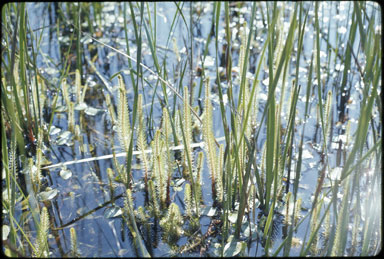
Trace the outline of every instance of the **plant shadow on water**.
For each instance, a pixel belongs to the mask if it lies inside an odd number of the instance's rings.
[[[71,257],[259,256],[344,256],[375,255],[381,250],[381,159],[382,105],[381,100],[381,10],[375,2],[223,2],[60,3],[13,3],[4,5],[2,12],[2,82],[1,86],[2,138],[2,158],[3,252],[8,256]]]

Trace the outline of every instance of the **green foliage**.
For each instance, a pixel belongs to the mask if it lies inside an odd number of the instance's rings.
[[[165,157],[164,140],[161,135],[161,131],[157,129],[154,140],[152,142],[152,151],[153,149],[152,158],[152,170],[155,183],[158,196],[160,200],[161,207],[163,210],[166,206],[167,193],[168,173],[167,173]]]
[[[193,217],[192,216],[192,208],[193,210],[192,201],[192,196],[191,187],[189,183],[186,183],[185,185],[184,196],[184,200],[186,216],[189,218]]]
[[[105,102],[126,159],[124,164],[120,164],[111,141],[113,164],[120,180],[126,184],[126,197],[123,216],[140,256],[149,256],[140,234],[144,228],[149,236],[153,221],[160,224],[166,241],[173,247],[183,233],[183,219],[176,204],[181,186],[174,186],[173,193],[169,188],[182,173],[184,188],[185,220],[189,223],[188,246],[199,246],[212,236],[211,230],[217,231],[221,244],[215,244],[215,255],[245,254],[246,240],[250,247],[261,239],[265,255],[283,256],[292,256],[291,248],[297,240],[296,233],[304,233],[300,255],[340,256],[351,255],[374,255],[381,245],[381,233],[374,234],[381,225],[377,203],[382,200],[377,193],[381,178],[379,170],[365,171],[381,167],[381,126],[377,118],[382,115],[381,84],[381,31],[377,30],[376,4],[358,2],[351,4],[347,12],[349,22],[346,37],[337,31],[335,48],[324,28],[331,29],[331,22],[322,18],[327,5],[341,7],[340,3],[321,4],[301,3],[224,3],[224,13],[219,2],[214,2],[211,29],[196,53],[194,42],[194,18],[199,12],[191,2],[189,24],[183,3],[175,3],[176,8],[164,48],[158,37],[157,4],[141,3],[124,4],[123,9],[126,53],[95,39],[92,44],[100,44],[128,58],[129,84],[125,85],[121,71],[117,72],[118,90],[115,96],[106,83],[109,94],[105,94]],[[59,4],[60,19],[68,17],[74,27],[67,52],[55,66],[61,69],[57,83],[51,83],[41,73],[37,61],[42,51],[40,44],[44,28],[33,30],[29,24],[27,4],[10,3],[2,9],[3,47],[1,89],[3,192],[4,217],[10,230],[6,245],[7,254],[13,257],[19,254],[41,257],[49,256],[48,238],[49,220],[47,207],[40,209],[35,197],[41,190],[43,165],[47,149],[43,143],[51,143],[49,131],[52,125],[59,94],[52,99],[45,93],[60,93],[67,112],[68,131],[73,132],[83,156],[88,155],[83,135],[93,125],[85,124],[82,114],[75,116],[75,104],[83,104],[88,85],[81,82],[87,67],[82,62],[83,57],[91,64],[88,51],[83,51],[83,28],[95,33],[94,24],[102,32],[103,4]],[[317,188],[313,190],[314,200],[309,209],[300,196],[302,168],[309,169],[303,158],[309,146],[319,153],[321,160]],[[202,191],[205,175],[210,175],[213,205],[217,211],[206,234],[201,234],[199,209],[204,206]],[[135,203],[131,194],[141,185],[130,175],[140,170],[144,175],[146,201],[134,213]],[[336,165],[342,167],[341,176],[335,180],[328,176],[334,168],[333,136],[336,132],[340,136]],[[185,42],[186,56],[181,52],[174,34],[179,26],[187,29],[188,38]],[[282,240],[274,238],[277,213],[283,208],[284,235]],[[308,122],[315,107],[318,113],[313,141],[308,141]],[[236,24],[233,15],[235,7],[247,6],[243,24]],[[78,256],[76,232],[70,228],[71,256]],[[203,49],[198,77],[194,76],[194,56]],[[31,212],[36,226],[36,242],[32,241],[28,226]],[[202,84],[206,82],[204,102],[195,98],[194,89],[200,77],[199,99],[202,93]],[[114,194],[114,171],[108,167],[107,172],[110,190]],[[244,234],[244,219],[250,220],[248,226],[256,225],[256,233]],[[205,63],[212,47],[215,64],[211,69]],[[225,132],[225,142],[221,145],[215,137],[216,132]],[[52,108],[48,128],[42,115],[47,113]],[[237,62],[240,74],[232,73],[232,62]],[[71,68],[70,54],[76,54],[76,66]],[[131,56],[132,44],[136,45],[136,59]],[[213,100],[218,102],[220,111],[212,109]],[[156,120],[158,107],[162,117],[160,125]],[[207,76],[216,73],[216,79],[210,83]],[[21,181],[19,171],[25,172],[25,184]],[[305,96],[299,91],[304,81],[306,91]],[[128,93],[133,95],[133,103],[128,105]],[[147,46],[150,52],[150,63],[145,55]],[[215,115],[223,129],[217,130]],[[19,213],[19,203],[28,209]],[[146,79],[146,72],[158,80]],[[205,172],[204,155],[209,172]],[[176,66],[170,74],[170,63]],[[144,103],[151,106],[143,112]],[[340,120],[334,123],[336,111]],[[313,35],[313,44],[306,44]],[[355,116],[354,107],[361,109]],[[202,118],[197,115],[203,107]],[[147,237],[147,244],[155,243]],[[63,25],[57,24],[57,33]],[[363,194],[364,187],[371,191]],[[35,138],[37,145],[30,146]],[[344,68],[336,71],[336,65]],[[29,250],[24,247],[26,241],[29,246]],[[91,70],[98,70],[94,64]],[[201,106],[192,108],[197,103]]]
[[[182,228],[183,220],[180,213],[179,207],[175,203],[171,203],[168,209],[167,215],[160,221],[160,225],[164,231],[165,240],[171,244],[172,244],[176,243],[180,236],[183,232]]]
[[[40,222],[37,234],[37,237],[35,246],[34,257],[42,257],[46,258],[49,257],[48,236],[49,224],[49,220],[48,211],[46,207],[43,207],[40,216]]]
[[[207,157],[208,167],[210,171],[210,174],[212,182],[212,195],[214,200],[221,202],[223,198],[222,179],[222,171],[219,170],[222,169],[222,156],[218,156],[216,151],[215,138],[212,129],[213,128],[212,123],[212,106],[210,96],[209,78],[207,81],[205,95],[205,114],[203,120],[203,137],[205,142],[205,146]],[[223,152],[223,150],[220,151]]]
[[[147,148],[147,143],[145,135],[145,128],[143,112],[142,105],[142,97],[141,93],[138,97],[138,120],[137,141],[137,146],[139,151],[141,151],[140,157],[142,165],[142,168],[144,172],[144,180],[146,187],[146,191],[147,189],[147,180],[149,176],[150,178],[149,172],[150,174],[150,167],[147,155],[145,152]]]
[[[129,117],[128,103],[126,94],[126,90],[125,85],[123,79],[121,75],[118,75],[119,89],[119,93],[118,110],[117,115],[118,113],[118,134],[120,142],[125,151],[128,151],[129,146],[132,132],[131,131],[131,127]]]
[[[182,121],[184,129],[184,133],[185,137],[183,155],[183,162],[185,166],[183,173],[185,178],[188,179],[192,177],[193,171],[193,154],[191,146],[192,142],[192,122],[189,99],[190,98],[189,94],[188,87],[184,86],[184,90],[183,103],[184,101],[183,110],[183,121]],[[188,165],[190,164],[191,166]]]
[[[158,198],[157,193],[156,191],[152,180],[150,180],[148,181],[148,185],[150,200],[150,209],[152,213],[153,216],[157,219],[159,219],[160,214],[160,210]]]

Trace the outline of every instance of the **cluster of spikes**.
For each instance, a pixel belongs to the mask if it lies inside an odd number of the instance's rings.
[[[129,114],[128,103],[125,86],[122,76],[118,75],[119,91],[116,117],[110,104],[108,108],[112,113],[111,118],[115,121],[120,145],[124,151],[128,151],[133,138],[132,134],[135,134],[139,160],[143,174],[146,199],[145,209],[141,206],[141,211],[144,216],[146,210],[157,220],[164,231],[167,240],[172,242],[178,239],[181,232],[180,228],[183,223],[178,206],[171,202],[170,191],[173,173],[177,167],[174,151],[170,148],[178,144],[174,142],[174,135],[183,143],[182,160],[178,162],[182,167],[182,175],[187,182],[184,186],[185,193],[184,197],[186,218],[189,222],[190,230],[198,229],[199,208],[202,200],[201,183],[201,177],[204,159],[203,151],[197,153],[196,158],[192,147],[193,141],[193,126],[200,123],[192,117],[188,88],[184,87],[183,105],[182,114],[178,109],[174,120],[172,122],[167,108],[163,108],[163,113],[160,128],[156,130],[152,140],[148,145],[146,131],[146,125],[143,110],[143,96],[138,94],[137,125],[131,125]],[[224,153],[224,145],[217,146],[213,132],[212,119],[212,106],[210,98],[209,78],[206,85],[204,109],[205,113],[202,126],[202,131],[207,162],[212,182],[212,193],[215,204],[221,203],[223,199],[223,186],[222,177]],[[127,197],[127,213],[133,209],[133,202],[128,201],[132,199]],[[128,217],[132,228],[132,220],[136,217]],[[147,217],[139,217],[140,221],[145,221]]]

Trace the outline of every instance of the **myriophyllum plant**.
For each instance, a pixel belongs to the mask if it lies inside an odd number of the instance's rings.
[[[185,183],[184,197],[185,211],[185,215],[189,221],[189,233],[193,233],[198,230],[199,226],[200,226],[199,219],[196,214],[193,213],[193,207],[194,209],[193,203],[195,202],[192,194],[191,187],[189,183]]]
[[[170,244],[174,244],[179,238],[183,233],[183,231],[182,227],[183,221],[179,208],[176,203],[171,203],[170,207],[169,205],[167,216],[163,218],[160,222],[160,226],[162,227],[164,231],[164,235],[166,239]]]
[[[74,257],[78,257],[79,254],[77,246],[77,237],[75,229],[72,226],[70,229],[71,244],[71,248],[72,256]]]
[[[138,99],[138,123],[137,142],[138,150],[142,152],[140,154],[139,156],[142,164],[142,168],[144,172],[144,181],[146,193],[148,189],[147,186],[147,182],[149,175],[150,166],[149,165],[149,161],[147,155],[145,151],[147,148],[147,143],[145,135],[145,127],[143,114],[142,103],[142,96],[143,95],[139,94]]]
[[[35,246],[34,256],[37,257],[48,257],[49,253],[48,246],[48,237],[49,223],[49,219],[48,212],[46,207],[43,207],[41,213],[40,218],[40,222],[37,233],[37,238]]]
[[[187,179],[192,176],[192,172],[189,171],[194,169],[193,168],[189,168],[188,164],[189,164],[188,160],[188,156],[190,161],[190,165],[193,165],[193,154],[191,146],[192,142],[192,123],[190,106],[189,99],[189,92],[187,87],[185,85],[184,90],[184,94],[183,99],[184,103],[183,108],[183,123],[185,135],[184,151],[183,153],[184,157],[184,162],[185,166],[184,171],[184,177]]]
[[[132,132],[131,131],[129,116],[128,103],[126,93],[125,85],[123,79],[121,75],[118,75],[119,91],[118,113],[118,134],[120,142],[124,150],[127,151],[129,147]]]
[[[160,204],[161,208],[165,208],[166,206],[167,192],[168,176],[166,168],[164,142],[163,138],[161,136],[161,131],[157,130],[155,134],[155,138],[152,142],[152,151],[153,149],[152,158],[152,167],[153,175],[156,186],[157,193],[160,200]]]
[[[206,89],[205,94],[205,113],[203,121],[203,137],[205,144],[205,148],[207,156],[208,165],[212,182],[212,193],[213,199],[219,201],[217,202],[222,202],[223,196],[222,178],[223,156],[223,148],[222,146],[217,155],[214,135],[212,129],[212,106],[210,98],[210,94],[209,79],[207,79]]]

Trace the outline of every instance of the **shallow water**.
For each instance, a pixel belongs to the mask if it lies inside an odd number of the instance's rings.
[[[60,175],[64,168],[58,167],[45,171],[48,186],[59,192],[52,200],[49,210],[53,228],[49,242],[51,257],[62,257],[70,252],[70,227],[75,227],[80,255],[86,257],[133,257],[137,255],[129,232],[120,216],[108,217],[113,208],[119,209],[124,206],[125,185],[114,181],[114,193],[110,191],[107,168],[115,168],[112,159],[104,159],[65,166],[72,174],[66,180]],[[117,153],[123,152],[105,101],[105,93],[111,94],[113,102],[117,103],[117,77],[109,78],[121,71],[127,88],[129,110],[133,109],[133,89],[129,74],[127,58],[84,35],[81,41],[84,54],[96,65],[97,74],[83,57],[83,82],[89,83],[84,103],[97,110],[90,109],[75,111],[75,124],[80,126],[81,133],[78,140],[74,135],[61,141],[62,134],[68,130],[68,112],[57,112],[52,124],[61,131],[51,134],[46,156],[53,164],[112,154],[112,149]],[[204,97],[204,92],[199,96],[198,86],[203,78],[196,76],[196,68],[201,66],[206,39],[211,29],[213,4],[184,2],[182,8],[186,24],[179,16],[173,34],[179,53],[180,60],[183,65],[187,63],[191,41],[193,45],[193,66],[188,65],[181,85],[190,85],[191,76],[196,85],[193,100]],[[322,168],[320,153],[321,138],[316,116],[316,100],[317,88],[313,88],[309,105],[309,117],[305,121],[303,161],[298,195],[303,201],[302,208],[309,210],[311,206],[319,172]],[[37,31],[42,34],[41,54],[37,56],[37,66],[55,87],[59,87],[63,54],[68,46],[70,34],[74,32],[71,26],[60,19],[59,36],[55,27],[50,27]],[[332,144],[329,150],[330,168],[336,168],[337,139],[345,134],[346,123],[337,124],[339,119],[341,97],[336,94],[342,79],[341,61],[332,53],[328,57],[327,42],[321,38],[321,65],[331,59],[328,71],[323,67],[324,96],[330,90],[334,91],[333,104]],[[353,2],[325,2],[320,4],[319,16],[322,33],[333,47],[345,48],[348,39]],[[181,67],[175,54],[172,39],[166,47],[169,32],[176,9],[174,3],[158,2],[157,6],[156,49],[160,61],[167,54],[168,77],[174,85],[178,85]],[[104,2],[100,27],[102,36],[97,39],[122,51],[126,50],[123,13],[124,7],[122,3]],[[314,47],[314,11],[309,11],[307,31],[304,37],[304,47],[300,62],[299,82],[302,86],[297,107],[299,113],[293,148],[298,149],[303,125],[303,114],[309,65]],[[156,81],[147,71],[143,70],[144,76],[149,83],[139,84],[139,93],[143,94],[143,113],[146,118],[153,112],[153,120],[146,123],[148,143],[152,140],[162,115],[161,106],[156,97],[151,111],[151,103],[155,93]],[[55,9],[59,5],[50,3],[27,3],[28,17],[33,29],[56,24],[59,17]],[[356,65],[353,61],[348,77],[349,97],[352,101],[345,110],[351,123],[351,132],[355,131],[359,114],[361,97],[360,78]],[[246,3],[241,7],[233,7],[230,11],[232,22],[233,67],[237,66],[240,42],[237,33],[242,23],[250,19],[251,3]],[[249,71],[254,74],[267,31],[260,10],[257,8],[255,41],[250,53]],[[139,161],[133,158],[133,195],[135,208],[144,206],[143,175]],[[169,246],[161,239],[160,226],[157,231],[152,231],[151,245],[146,247],[153,256],[167,256],[171,254]],[[265,106],[268,88],[268,66],[266,62],[259,75],[259,121]],[[212,97],[214,134],[216,138],[223,137],[224,133],[217,93],[213,90]],[[214,90],[216,74],[215,61],[215,42],[212,38],[204,64]],[[209,171],[205,160],[202,174],[202,189],[204,205],[208,208],[213,205]],[[184,214],[184,183],[178,188],[171,188],[170,196]],[[142,63],[154,70],[152,57],[143,28]],[[285,102],[289,99],[296,61],[292,53],[285,91]],[[275,251],[283,239],[282,215],[276,214],[277,224],[273,251]],[[288,30],[293,3],[278,2],[278,6],[285,4],[285,11],[281,21],[284,30]],[[136,57],[137,50],[132,22],[129,14],[128,33],[131,56]],[[260,242],[255,240],[249,246],[248,255],[262,256],[264,252]],[[219,30],[219,58],[225,43],[223,7]],[[258,151],[262,150],[266,137],[266,127],[264,123],[256,144]],[[212,217],[202,215],[200,222],[202,235],[206,233]],[[296,237],[303,239],[306,230],[308,219],[295,232]],[[234,96],[238,96],[239,73],[233,72]],[[352,47],[355,53],[359,52],[359,32]],[[175,184],[183,175],[176,169],[172,179]],[[187,237],[181,237],[177,246],[186,245]],[[300,254],[299,247],[291,250],[292,257]],[[367,14],[373,12],[372,6],[379,8],[374,4],[368,4]],[[281,84],[276,91],[276,100],[280,100]],[[68,85],[75,96],[74,80]],[[112,89],[111,93],[101,79],[100,74]],[[66,106],[61,96],[58,101],[59,106]],[[316,75],[313,71],[313,86],[317,85]],[[173,93],[169,92],[170,101],[173,110]],[[125,163],[125,157],[117,158],[121,165]],[[192,5],[194,9],[191,20],[189,13]],[[304,8],[314,8],[307,1]],[[156,94],[164,96],[159,86]],[[199,255],[198,251],[182,256]],[[223,60],[218,60],[219,66],[224,68]],[[198,135],[196,141],[202,141],[202,136]],[[257,159],[261,160],[261,152],[257,153]],[[260,3],[260,8],[265,8],[265,3]],[[336,32],[342,36],[337,41]],[[214,255],[211,247],[208,255]],[[261,210],[256,209],[256,218]],[[218,238],[213,238],[213,243],[218,242]],[[287,115],[288,107],[282,111]],[[328,28],[329,20],[334,20]],[[286,125],[287,121],[283,119],[282,124]],[[197,148],[195,154],[203,149]],[[153,20],[153,9],[150,9]],[[223,81],[224,89],[227,83]],[[227,110],[228,121],[230,114]]]

